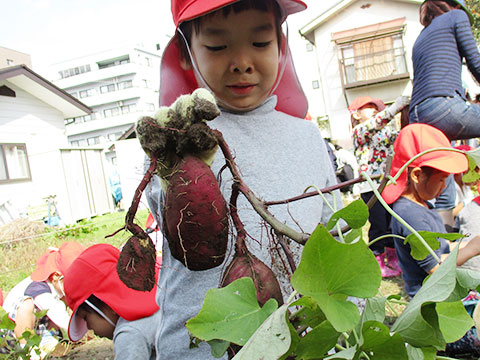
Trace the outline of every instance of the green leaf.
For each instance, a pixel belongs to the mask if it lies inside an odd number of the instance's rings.
[[[390,336],[390,329],[382,323],[377,321],[368,321],[363,326],[362,333],[364,341],[362,347],[359,349],[368,353],[371,352],[374,354],[370,359],[381,360],[396,360],[394,359],[402,360],[407,358],[407,352],[404,340],[399,333]]]
[[[251,360],[274,359],[278,359],[288,351],[291,343],[290,330],[287,321],[286,312],[287,314],[288,304],[284,304],[268,317],[236,355],[233,359],[238,360]]]
[[[312,298],[308,296],[303,296],[291,304],[291,306],[303,306],[296,314],[294,321],[295,326],[298,327],[304,326],[311,327],[315,327],[322,323],[326,318],[324,314],[321,310],[316,301]]]
[[[332,215],[327,225],[327,229],[331,230],[340,219],[342,219],[353,229],[359,229],[365,225],[369,215],[368,208],[361,198],[352,202],[347,206],[336,212]]]
[[[287,321],[288,326],[290,331],[291,341],[290,347],[289,350],[278,360],[285,360],[289,358],[289,356],[293,354],[296,349],[298,344],[300,340],[300,338],[296,330],[290,321]]]
[[[434,250],[438,249],[440,246],[440,241],[436,238],[443,238],[452,241],[465,237],[464,235],[455,233],[438,233],[426,231],[418,231],[419,235],[425,240],[430,247]],[[405,238],[405,243],[409,244],[411,248],[411,254],[413,258],[417,260],[422,260],[426,258],[430,253],[427,249],[417,237],[412,233]]]
[[[458,281],[461,286],[466,289],[476,289],[480,284],[480,272],[474,270],[463,268],[456,268],[457,278]]]
[[[231,343],[227,341],[219,340],[215,339],[207,342],[210,346],[211,348],[211,352],[212,356],[216,358],[220,358],[224,355]]]
[[[471,155],[470,151],[465,153],[467,155],[468,161],[468,170],[462,178],[463,183],[475,183],[479,181],[480,179],[480,175],[476,170],[476,169],[478,165],[475,160],[475,158]],[[478,150],[476,149],[472,151],[476,152]],[[480,159],[480,156],[478,156],[478,159]]]
[[[192,335],[202,340],[207,341],[215,339],[224,340],[240,345],[245,345],[247,341],[256,330],[278,307],[277,302],[273,299],[268,300],[261,309],[256,298],[256,291],[252,279],[246,277],[237,280],[223,288],[208,290],[201,310],[195,317],[187,321],[186,326]]]
[[[291,279],[291,284],[300,294],[312,297],[316,301],[326,317],[337,331],[341,332],[353,329],[360,319],[359,310],[353,303],[347,300],[348,296],[366,298],[375,296],[381,283],[381,276],[379,267],[372,252],[368,248],[364,242],[358,242],[351,244],[344,244],[337,241],[330,235],[324,226],[319,225],[308,240],[304,248],[300,264]]]
[[[373,297],[368,299],[367,299],[365,308],[363,312],[362,317],[363,322],[374,321],[383,322],[385,318],[385,309],[386,297]]]
[[[338,359],[352,360],[353,359],[355,355],[357,350],[357,346],[353,346],[349,348],[324,358],[325,360]]]
[[[355,241],[363,241],[363,232],[361,228],[359,229],[353,229],[344,235],[344,239],[345,243],[351,243]]]
[[[444,301],[449,297],[456,287],[456,260],[458,252],[458,246],[452,252],[433,274],[425,281],[419,291],[393,325],[391,330],[400,333],[405,340],[410,344],[419,348],[432,346],[438,349],[444,348],[445,340],[441,334],[437,318],[433,316],[428,304],[436,303]]]
[[[436,309],[438,316],[439,325],[446,342],[448,343],[453,342],[461,338],[474,324],[472,319],[467,312],[461,300],[455,302],[444,302],[436,304]]]
[[[435,360],[436,358],[437,350],[431,347],[419,348],[417,348],[413,346],[407,346],[408,359],[411,360]]]
[[[324,321],[319,325],[309,331],[305,336],[301,338],[296,350],[297,355],[296,359],[300,359],[304,360],[309,359],[318,359],[323,357],[328,351],[334,347],[339,337],[340,333],[336,331],[328,321]]]
[[[15,326],[16,326],[15,322],[10,319],[7,312],[2,308],[0,309],[4,311],[2,311],[0,325],[0,329],[10,330],[14,330]]]

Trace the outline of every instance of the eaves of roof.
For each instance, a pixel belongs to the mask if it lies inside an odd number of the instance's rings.
[[[341,11],[348,7],[358,0],[340,0],[335,4],[317,17],[310,21],[302,27],[301,27],[299,31],[300,35],[304,37],[313,43],[314,42],[314,38],[313,34],[316,28],[317,28],[337,14]],[[414,3],[421,4],[424,0],[389,0],[392,1],[396,1],[410,3]]]
[[[44,102],[57,109],[63,114],[64,118],[71,118],[86,115],[92,113],[92,109],[52,83],[39,75],[25,65],[18,65],[0,69],[0,81],[5,80],[24,90]]]

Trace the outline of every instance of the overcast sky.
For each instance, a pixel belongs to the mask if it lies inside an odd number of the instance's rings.
[[[23,52],[31,55],[33,69],[41,74],[50,65],[82,55],[90,54],[109,47],[115,47],[126,42],[144,43],[167,42],[169,36],[173,35],[174,25],[171,19],[170,0],[11,0],[3,4],[3,15],[0,24],[0,46]],[[294,15],[289,23],[291,36],[297,36],[296,25],[312,18],[311,9],[333,4],[338,0],[306,0],[310,8],[308,13]]]

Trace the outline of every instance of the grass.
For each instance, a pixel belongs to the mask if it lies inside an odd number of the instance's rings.
[[[81,221],[74,225],[63,228],[49,227],[40,222],[32,222],[24,219],[20,219],[0,228],[0,287],[5,295],[19,282],[29,275],[34,269],[36,260],[50,247],[59,247],[63,242],[74,241],[87,247],[99,243],[107,243],[119,247],[129,239],[129,232],[121,231],[114,236],[105,238],[125,226],[125,212],[115,212]],[[148,213],[148,208],[137,211],[136,221],[143,229]]]

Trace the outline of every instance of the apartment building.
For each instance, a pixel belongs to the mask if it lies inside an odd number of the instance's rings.
[[[92,114],[66,119],[66,129],[68,140],[72,147],[99,147],[104,148],[107,160],[111,165],[116,166],[116,157],[115,152],[111,146],[125,131],[132,127],[140,116],[154,113],[158,106],[158,93],[160,77],[159,73],[161,52],[157,45],[151,48],[136,46],[127,46],[120,48],[111,49],[51,65],[49,77],[53,83],[84,103],[93,110]]]

